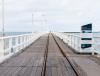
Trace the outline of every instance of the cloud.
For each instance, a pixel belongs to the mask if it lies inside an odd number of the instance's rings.
[[[33,30],[38,31],[42,30],[41,31],[49,30],[47,28],[51,27],[52,25],[52,29],[58,31],[80,31],[80,26],[84,24],[86,24],[92,22],[94,27],[95,27],[94,30],[98,27],[99,27],[100,23],[99,21],[100,19],[100,10],[99,12],[100,3],[99,5],[100,1],[98,0],[5,0],[5,23],[6,31],[31,31]],[[2,17],[1,4],[2,4],[1,0],[0,1],[0,30],[1,28],[1,20],[2,22],[1,15]],[[32,12],[34,15],[34,28],[32,28]],[[45,20],[47,21],[45,24]],[[100,29],[96,30],[99,31]],[[43,16],[44,15],[46,16]],[[27,28],[24,28],[25,27]]]

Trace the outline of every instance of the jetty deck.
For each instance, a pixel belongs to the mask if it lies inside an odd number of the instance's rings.
[[[15,55],[10,58],[2,63],[1,65],[0,63],[0,76],[100,76],[100,62],[98,61],[90,55],[84,55],[76,54],[65,44],[64,43],[64,42],[54,35],[50,34],[47,34],[42,36],[28,47],[29,48],[24,49],[21,53]]]

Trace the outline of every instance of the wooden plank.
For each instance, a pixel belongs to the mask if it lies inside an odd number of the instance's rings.
[[[31,72],[30,76],[36,76],[37,67],[33,67]]]
[[[52,66],[50,67],[47,66],[46,69],[46,75],[44,76],[52,76]]]
[[[57,67],[52,67],[52,75],[50,76],[58,76],[57,69]]]
[[[8,68],[9,67],[5,67],[9,69],[6,70],[8,71],[4,70],[4,74],[3,72],[2,75],[0,75],[1,76],[12,76],[12,74],[19,68],[17,67],[10,67]]]
[[[36,71],[35,76],[41,76],[42,68],[43,67],[37,67]]]

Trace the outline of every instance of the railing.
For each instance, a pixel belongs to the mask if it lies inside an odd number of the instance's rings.
[[[94,36],[94,39],[93,43],[94,41],[93,47],[94,51],[99,54],[100,54],[100,36]]]
[[[68,33],[64,34],[65,33],[53,33],[56,35],[60,38],[63,39],[64,42],[68,44],[68,45],[74,49],[79,52],[80,51],[81,53],[81,50],[80,45],[81,45],[80,41],[81,37],[80,36]]]
[[[81,47],[81,38],[80,33],[75,34],[77,33],[53,33],[56,35],[60,38],[63,39],[64,42],[66,43],[77,52],[78,52],[82,53],[80,52],[85,53],[83,52],[87,53],[91,53],[89,52],[93,53],[95,52],[99,54],[100,54],[100,36],[97,36],[93,35],[93,40],[92,47],[91,48],[83,49]]]
[[[10,56],[18,52],[28,46],[41,36],[45,33],[29,33],[31,34],[27,34],[14,36],[0,37],[0,58],[4,58],[5,57]]]

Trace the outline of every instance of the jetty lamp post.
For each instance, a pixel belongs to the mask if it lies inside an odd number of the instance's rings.
[[[47,19],[45,14],[42,15],[44,19],[44,23],[47,28],[46,29],[48,33],[49,31],[49,26],[47,26]]]
[[[4,0],[2,0],[2,34],[3,38],[5,34],[4,31]]]
[[[5,35],[5,31],[4,33],[5,29],[4,31],[5,21],[5,16],[4,18],[5,14],[4,7],[5,9],[4,4],[5,0],[2,0],[2,37],[6,36]],[[2,47],[3,45],[3,53],[5,57],[5,42],[4,37],[2,41],[3,41]]]
[[[32,28],[34,25],[33,21],[34,19],[34,14],[32,12]],[[34,32],[33,30],[32,33]]]

